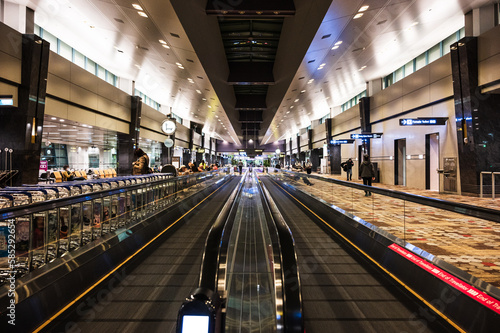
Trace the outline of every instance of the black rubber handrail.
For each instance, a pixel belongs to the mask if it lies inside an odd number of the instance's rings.
[[[283,307],[285,332],[298,333],[304,332],[304,328],[302,306],[301,285],[299,275],[294,239],[291,230],[280,213],[278,208],[264,184],[260,184],[259,188],[270,211],[275,226],[278,233],[282,268],[282,282],[284,298],[284,303]]]
[[[216,293],[217,289],[217,283],[219,268],[220,256],[225,253],[221,246],[223,233],[230,234],[232,227],[232,223],[228,224],[229,221],[235,220],[228,218],[235,212],[236,200],[240,193],[242,188],[242,181],[238,185],[234,190],[225,204],[211,228],[206,239],[205,246],[200,273],[199,287],[211,290]]]
[[[300,177],[305,177],[315,179],[334,184],[366,191],[367,189],[371,192],[390,197],[420,204],[457,213],[475,217],[500,223],[500,210],[460,203],[413,194],[392,190],[363,185],[335,179],[322,177],[314,175],[308,175],[301,173],[285,170],[280,170],[283,172]]]

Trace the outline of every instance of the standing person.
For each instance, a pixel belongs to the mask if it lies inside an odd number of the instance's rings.
[[[359,177],[363,179],[363,184],[366,185],[371,186],[372,184],[372,180],[375,180],[375,173],[373,164],[370,161],[370,159],[369,155],[365,154],[364,156],[364,160],[361,164],[359,170]],[[371,192],[365,190],[365,196],[371,196]]]
[[[134,156],[137,160],[136,161],[132,163],[133,167],[133,175],[137,175],[148,174],[149,172],[149,158],[147,154],[141,149],[137,147],[134,151]]]
[[[239,161],[238,166],[240,176],[242,173],[243,165],[242,161]]]
[[[347,181],[352,180],[352,167],[355,165],[350,157],[348,160],[340,164],[343,169],[347,174]]]
[[[312,170],[312,164],[310,160],[311,159],[307,159],[307,162],[305,163],[305,167],[307,174],[311,174]]]
[[[207,166],[204,160],[201,160],[201,161],[198,166],[198,171],[201,172],[206,171],[206,168]]]

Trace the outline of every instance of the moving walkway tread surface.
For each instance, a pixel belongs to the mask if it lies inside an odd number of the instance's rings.
[[[296,205],[296,201],[285,194],[267,177],[260,177],[272,196],[285,220],[289,225],[295,239],[297,258],[302,290],[303,313],[305,329],[307,333],[324,332],[455,332],[456,330],[444,320],[435,314],[401,286],[359,253],[348,247],[346,243],[329,235],[313,221],[312,217]]]
[[[72,313],[58,319],[56,326],[52,325],[47,327],[46,331],[59,332],[175,332],[177,313],[184,300],[198,285],[201,261],[208,232],[231,193],[241,177],[234,177],[232,180],[180,221],[182,225],[167,238],[158,242],[161,244],[144,249],[145,253],[132,264],[134,267],[127,266],[117,271],[112,279],[95,290],[93,294],[85,297],[73,307]]]

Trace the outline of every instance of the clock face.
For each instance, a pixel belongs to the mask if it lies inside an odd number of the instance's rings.
[[[173,147],[174,143],[174,141],[172,139],[168,138],[164,141],[164,145],[168,148],[169,148]]]
[[[168,120],[163,121],[161,128],[164,133],[168,135],[174,134],[176,129],[176,125],[175,121],[170,120],[166,119]]]

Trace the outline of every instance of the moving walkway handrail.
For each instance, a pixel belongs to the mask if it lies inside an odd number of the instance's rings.
[[[219,274],[219,264],[221,255],[228,256],[224,253],[221,253],[220,248],[222,237],[224,232],[230,233],[231,226],[227,224],[233,222],[227,218],[234,213],[234,208],[236,204],[235,200],[241,192],[243,183],[241,180],[237,186],[233,191],[228,200],[223,207],[216,220],[212,226],[206,239],[205,246],[200,273],[199,287],[208,289],[214,292],[217,291],[217,281]],[[228,229],[225,228],[228,225]]]
[[[296,172],[280,169],[281,172],[322,181],[334,184],[361,190],[368,190],[371,192],[390,197],[436,208],[462,214],[496,222],[500,222],[500,211],[489,208],[476,206],[434,198],[392,190],[363,185],[345,181],[313,175],[307,175],[303,173]]]
[[[281,276],[284,298],[283,311],[285,332],[290,333],[300,333],[304,332],[304,327],[302,311],[302,304],[301,287],[297,262],[294,239],[290,229],[283,218],[278,208],[266,187],[259,182],[259,189],[270,212],[279,237],[279,241],[281,264]]]

